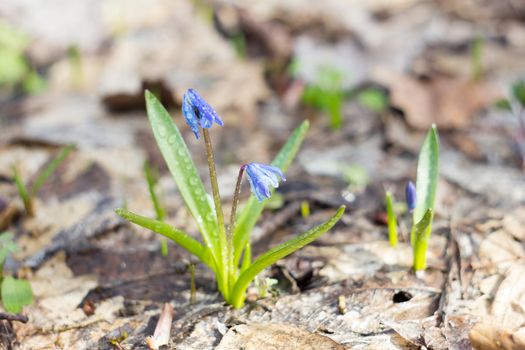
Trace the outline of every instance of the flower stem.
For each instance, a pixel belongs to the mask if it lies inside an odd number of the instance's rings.
[[[221,259],[219,270],[222,268],[223,288],[223,293],[229,293],[228,279],[229,273],[228,255],[229,255],[223,214],[220,195],[218,186],[217,177],[214,158],[210,135],[207,129],[203,128],[202,131],[204,137],[211,184],[217,219],[219,232],[219,244],[220,250],[219,255]],[[224,298],[228,298],[226,294]]]
[[[237,208],[240,194],[243,174],[246,167],[246,165],[241,165],[238,176],[234,193],[232,207],[230,217],[230,221],[227,232],[228,255],[229,277],[229,284],[233,287],[235,280],[236,268],[234,265],[234,250],[233,237],[235,225]]]

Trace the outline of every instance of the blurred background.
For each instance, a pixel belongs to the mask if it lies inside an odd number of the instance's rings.
[[[145,113],[144,88],[153,91],[170,110],[194,155],[203,179],[207,179],[204,152],[186,125],[179,109],[185,90],[193,86],[220,114],[226,125],[212,129],[223,200],[230,201],[238,166],[249,161],[270,162],[292,130],[306,118],[313,125],[305,144],[270,210],[292,207],[291,213],[258,228],[254,240],[265,247],[282,240],[286,235],[319,221],[341,203],[351,207],[344,228],[325,239],[324,244],[345,244],[385,238],[383,199],[385,189],[391,189],[401,201],[405,181],[415,178],[416,156],[426,131],[435,122],[441,135],[441,177],[437,206],[438,218],[454,217],[472,223],[519,211],[525,200],[525,112],[525,33],[525,2],[521,0],[357,0],[337,1],[277,0],[255,1],[162,0],[1,0],[0,5],[0,228],[14,232],[21,249],[9,267],[31,267],[26,273],[39,300],[52,299],[43,282],[57,272],[39,273],[41,266],[53,256],[68,272],[61,285],[55,285],[53,295],[69,295],[66,286],[77,285],[83,292],[67,306],[51,304],[63,311],[45,315],[41,323],[70,322],[58,316],[72,311],[94,287],[166,270],[166,263],[158,253],[159,241],[151,234],[134,235],[112,210],[125,203],[132,211],[154,217],[143,169],[145,160],[158,172],[158,188],[168,213],[168,221],[190,232],[197,232],[178,195],[153,138]],[[25,219],[13,178],[13,164],[29,184],[61,147],[72,143],[77,148],[37,194],[35,218]],[[165,300],[165,292],[177,286],[148,280],[142,289],[107,289],[105,294],[88,294],[97,302],[119,294],[131,299]],[[300,220],[298,203],[308,201],[314,215]],[[139,296],[151,284],[158,283],[158,291]],[[186,258],[185,253],[170,246],[170,255]],[[279,234],[265,237],[280,226]]]

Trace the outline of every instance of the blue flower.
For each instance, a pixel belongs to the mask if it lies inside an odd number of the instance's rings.
[[[411,211],[416,207],[417,200],[416,189],[414,185],[411,181],[408,181],[406,185],[405,192],[405,197],[408,209]]]
[[[286,181],[285,177],[280,169],[274,166],[267,165],[259,163],[250,163],[246,165],[245,164],[245,168],[252,191],[260,202],[267,198],[271,198],[270,186],[277,188],[279,184],[278,175],[282,181]]]
[[[199,124],[201,128],[211,128],[214,122],[223,127],[223,122],[217,113],[194,89],[191,88],[184,94],[182,106],[182,111],[187,123],[191,128],[197,139],[199,138]]]

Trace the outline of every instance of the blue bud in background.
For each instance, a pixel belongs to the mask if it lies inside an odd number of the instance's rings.
[[[270,198],[271,194],[269,187],[277,188],[279,184],[279,176],[282,181],[286,181],[285,177],[280,169],[274,166],[267,165],[259,163],[250,163],[245,166],[245,168],[252,191],[259,201],[261,202],[265,199]]]
[[[184,94],[182,106],[182,111],[187,123],[191,128],[197,139],[199,138],[199,125],[203,128],[211,128],[214,122],[223,127],[223,122],[217,113],[194,89],[191,88]]]
[[[408,181],[406,185],[405,191],[405,195],[407,206],[409,211],[413,211],[416,206],[417,200],[416,189],[414,185],[411,181]]]

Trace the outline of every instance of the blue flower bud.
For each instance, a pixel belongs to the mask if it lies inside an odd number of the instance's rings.
[[[405,192],[405,196],[408,209],[411,211],[416,207],[417,200],[416,189],[414,185],[411,181],[408,181],[406,185]]]
[[[274,166],[267,165],[259,163],[250,163],[245,166],[245,168],[252,191],[259,201],[262,202],[263,200],[271,197],[270,186],[277,188],[279,184],[279,176],[282,181],[286,181],[285,177],[280,169]]]
[[[211,128],[214,122],[223,127],[223,122],[217,113],[194,89],[191,88],[184,94],[182,106],[182,111],[187,123],[191,128],[197,139],[199,138],[199,124],[201,128]]]

